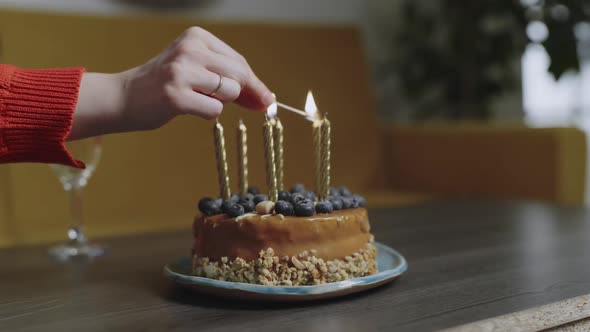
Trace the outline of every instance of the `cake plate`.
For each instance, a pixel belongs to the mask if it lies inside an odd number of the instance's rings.
[[[349,279],[343,281],[310,286],[269,286],[236,282],[223,281],[201,277],[191,275],[191,259],[187,257],[181,258],[169,264],[164,267],[164,275],[181,286],[193,291],[219,296],[249,300],[279,301],[283,302],[294,301],[301,301],[331,298],[359,292],[374,288],[390,282],[407,270],[407,263],[404,257],[393,249],[383,244],[376,242],[377,252],[378,273],[373,275]]]

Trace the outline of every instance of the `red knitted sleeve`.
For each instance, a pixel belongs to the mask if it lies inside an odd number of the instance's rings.
[[[78,68],[32,70],[23,69],[13,66],[0,64],[0,163],[17,162],[30,162],[57,163],[82,168],[85,164],[74,159],[64,145],[65,140],[71,129],[74,111],[76,107],[81,79],[84,69]]]

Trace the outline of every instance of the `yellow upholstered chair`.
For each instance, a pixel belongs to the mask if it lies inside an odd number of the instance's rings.
[[[417,125],[396,126],[388,130],[386,135],[389,182],[392,189],[414,191],[445,197],[456,196],[531,199],[547,201],[567,205],[583,205],[586,180],[586,160],[587,156],[586,135],[580,130],[573,128],[555,128],[535,129],[517,125],[500,125],[469,123],[462,124],[447,124]]]

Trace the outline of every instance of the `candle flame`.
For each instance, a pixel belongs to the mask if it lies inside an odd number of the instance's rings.
[[[319,116],[317,107],[311,91],[308,91],[306,100],[305,107],[304,109],[307,115],[306,118],[311,121],[315,122],[319,120]]]

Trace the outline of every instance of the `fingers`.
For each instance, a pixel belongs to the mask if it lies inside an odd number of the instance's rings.
[[[243,63],[247,63],[245,59],[241,54],[236,51],[231,47],[211,33],[206,30],[199,27],[192,27],[187,30],[187,33],[193,35],[193,38],[198,38],[203,41],[208,48],[212,51],[216,53],[231,57]]]
[[[194,90],[209,96],[219,85],[219,74],[224,78],[223,84],[215,94],[215,98],[223,102],[237,101],[240,105],[254,109],[263,110],[275,100],[270,91],[254,73],[243,56],[228,45],[204,29],[193,27],[186,30],[184,34],[172,45],[175,50],[171,53],[173,58],[180,59],[191,68],[191,77],[187,80]],[[207,70],[198,70],[202,68]]]
[[[243,67],[243,71],[242,75],[250,75],[251,70],[244,57],[228,45],[209,32],[199,27],[191,27],[185,31],[185,33],[178,40],[175,44],[176,47],[182,50],[187,50],[194,55],[199,56],[211,55],[212,57],[221,56],[225,59],[230,59],[234,62],[238,63]],[[210,54],[203,54],[197,51],[204,49],[211,51]]]
[[[202,68],[200,69],[191,71],[193,74],[187,75],[186,80],[193,90],[200,93],[217,99],[224,103],[232,102],[239,97],[241,90],[240,84],[236,81],[228,77],[223,76]]]
[[[217,84],[214,90],[210,90],[211,92],[206,94],[217,99],[223,102],[232,102],[238,98],[240,94],[241,88],[240,84],[234,80],[230,78],[224,77],[222,75],[214,74]]]
[[[223,107],[223,103],[219,100],[193,91],[189,89],[181,89],[175,91],[175,95],[174,98],[176,102],[176,107],[179,112],[183,114],[190,114],[202,117],[208,120],[216,118],[221,114]]]
[[[211,71],[232,79],[240,84],[241,90],[240,97],[241,105],[253,109],[263,110],[275,100],[270,91],[258,77],[253,73],[248,65],[238,61],[233,58],[220,54],[214,54],[208,60],[208,64],[207,68]]]
[[[212,52],[210,52],[203,57],[205,68],[212,72],[232,79],[240,84],[240,88],[247,85],[251,79],[251,71],[247,65],[231,57]]]
[[[215,54],[220,55],[212,58],[218,61],[212,61],[210,70],[218,73],[226,77],[230,77],[240,83],[241,87],[245,90],[239,100],[241,105],[246,107],[258,109],[264,109],[274,101],[273,95],[260,79],[256,76],[244,57],[224,42],[211,33],[199,27],[191,27],[185,32],[186,38],[195,44],[202,43]],[[228,67],[222,65],[227,60]],[[230,71],[224,71],[225,67]]]
[[[245,107],[258,110],[263,110],[275,100],[268,88],[254,74],[248,65],[228,56],[208,51],[198,50],[191,53],[192,61],[195,65],[202,64],[209,72],[216,73],[222,76],[226,79],[230,79],[235,82],[228,81],[227,87],[223,84],[224,89],[221,100],[225,102],[229,101],[233,101],[240,96],[239,104]],[[206,78],[207,83],[203,82],[195,82],[195,85],[205,87],[197,90],[207,95],[217,87],[212,85],[219,81],[218,76],[216,79]],[[235,81],[239,84],[237,92],[236,90]],[[211,74],[205,74],[207,77]]]

